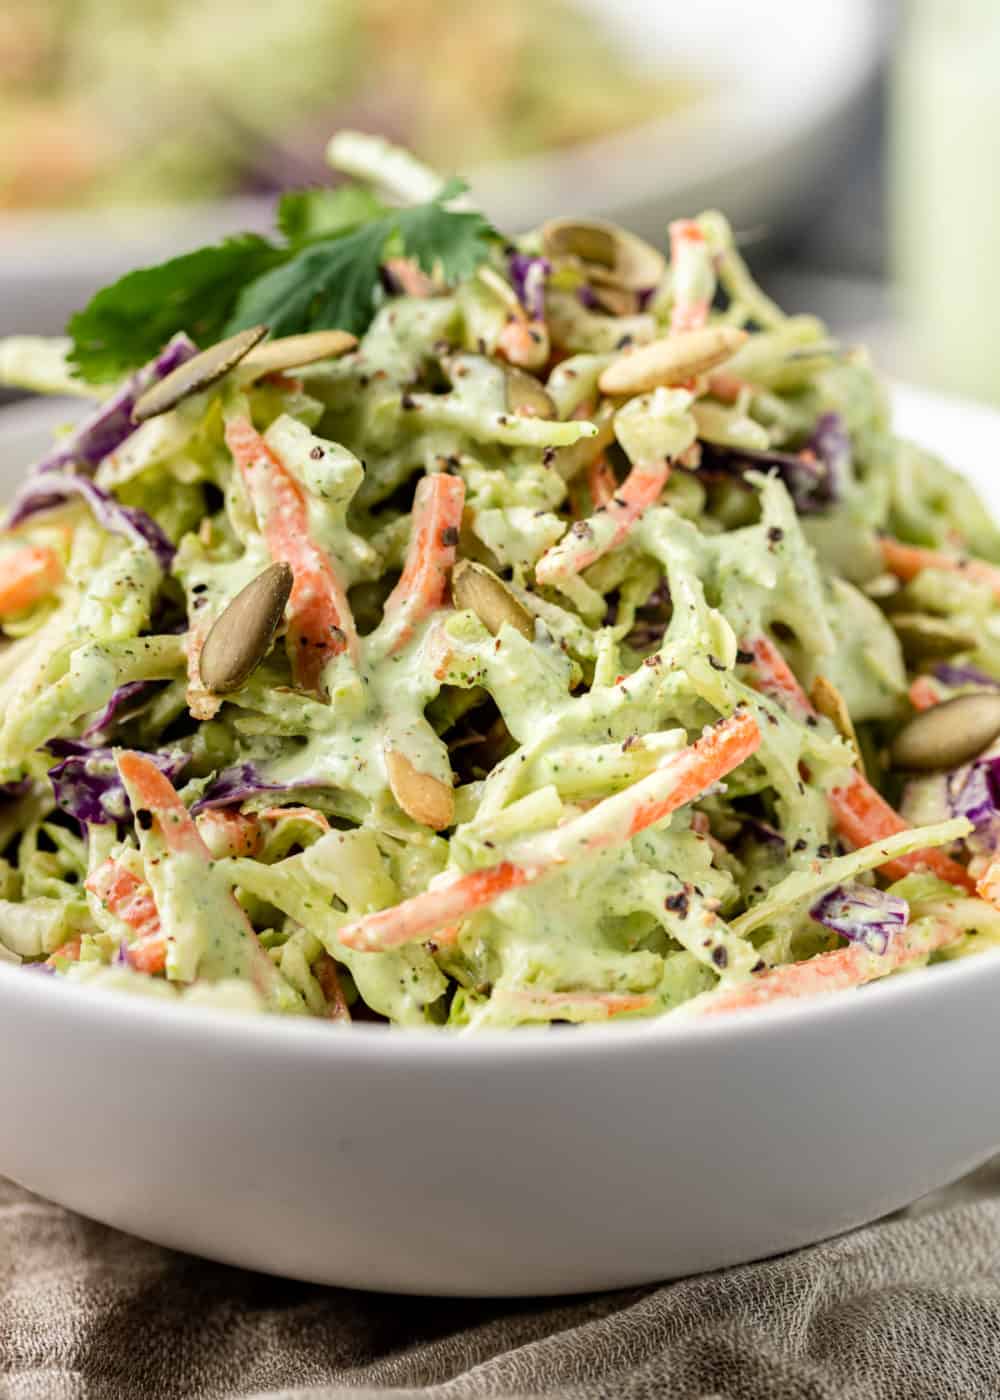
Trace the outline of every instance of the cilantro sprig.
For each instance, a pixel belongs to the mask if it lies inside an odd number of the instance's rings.
[[[446,207],[467,188],[462,180],[452,179],[428,202],[406,208],[388,208],[360,185],[294,192],[283,195],[276,213],[280,242],[246,233],[128,274],[98,292],[87,306],[72,316],[66,329],[72,341],[70,359],[78,376],[94,383],[113,379],[151,359],[172,335],[183,329],[203,347],[250,324],[266,323],[275,337],[332,327],[363,334],[378,307],[381,265],[388,253],[413,257],[428,275],[439,271],[449,283],[469,276],[485,258],[496,233],[481,214]]]

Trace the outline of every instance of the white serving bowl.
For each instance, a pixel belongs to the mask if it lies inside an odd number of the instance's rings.
[[[154,1241],[239,1265],[332,1284],[415,1293],[496,1295],[551,1294],[631,1285],[731,1265],[801,1246],[876,1218],[957,1177],[999,1149],[1000,951],[802,1004],[746,1011],[712,1021],[466,1035],[400,1032],[365,1024],[347,1030],[178,1006],[76,987],[0,964],[0,1172],[54,1201]],[[1000,414],[900,390],[901,427],[931,445],[945,444],[1000,506],[990,458],[1000,447]],[[0,415],[0,487],[9,491],[53,416],[50,407]]]
[[[724,207],[739,228],[773,224],[822,185],[851,134],[853,110],[879,59],[884,24],[874,0],[766,0],[702,0],[686,5],[668,0],[574,0],[607,28],[609,39],[653,72],[667,65],[705,80],[705,95],[677,113],[582,146],[469,170],[473,191],[500,228],[516,232],[569,209],[614,219],[661,244],[669,218],[715,206]],[[213,203],[84,214],[34,213],[0,218],[0,334],[19,332],[54,333],[100,286],[126,271],[244,228],[267,232],[273,225],[273,200],[235,199]]]

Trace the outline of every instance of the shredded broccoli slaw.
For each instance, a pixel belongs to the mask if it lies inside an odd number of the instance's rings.
[[[326,1019],[469,1028],[713,1014],[872,980],[1000,942],[1000,747],[994,735],[957,763],[901,772],[889,750],[912,716],[960,696],[1000,691],[1000,535],[967,483],[890,430],[885,394],[863,351],[841,347],[814,317],[784,315],[754,284],[721,214],[675,222],[655,286],[537,231],[485,244],[478,265],[456,279],[389,242],[363,334],[347,354],[274,371],[253,369],[253,356],[144,422],[133,419],[143,393],[197,354],[185,333],[111,390],[24,480],[0,540],[0,848],[0,957],[54,977],[156,996]],[[38,389],[86,391],[58,345],[26,337],[0,345],[0,368]],[[416,165],[402,153],[347,138],[344,164],[384,185]],[[254,599],[225,610],[276,562],[292,571],[276,632]],[[208,659],[220,640],[236,680],[214,683]]]

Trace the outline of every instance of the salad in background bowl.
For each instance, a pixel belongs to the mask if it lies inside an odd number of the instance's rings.
[[[838,345],[815,317],[785,315],[755,284],[720,213],[673,221],[663,251],[613,224],[565,217],[508,241],[469,202],[465,189],[376,138],[342,132],[328,154],[357,183],[285,195],[272,238],[247,235],[126,275],[72,318],[64,343],[23,337],[0,344],[0,369],[21,387],[96,394],[100,403],[30,469],[14,495],[0,548],[3,834],[0,945],[25,974],[341,1023],[374,1017],[402,1027],[482,1028],[707,1016],[857,985],[994,945],[999,931],[1000,535],[971,487],[930,454],[892,435],[885,393],[863,352]]]
[[[611,218],[656,241],[668,219],[698,207],[723,206],[740,229],[779,223],[817,188],[850,133],[851,114],[879,56],[879,20],[865,0],[819,0],[807,7],[775,0],[742,10],[723,0],[707,0],[686,9],[647,2],[624,7],[601,0],[572,0],[568,28],[552,31],[549,6],[515,7],[510,20],[481,28],[492,44],[488,84],[482,78],[482,40],[464,5],[436,6],[428,28],[426,6],[392,7],[365,7],[365,26],[391,30],[371,65],[355,59],[355,40],[334,43],[339,61],[322,69],[326,84],[348,69],[351,83],[399,62],[400,48],[440,43],[427,70],[433,120],[422,154],[466,171],[478,201],[500,227],[517,231],[569,210]],[[19,60],[17,44],[0,44],[21,77],[4,85],[10,102],[27,102],[46,150],[29,164],[31,190],[47,187],[38,171],[57,156],[47,209],[7,213],[0,221],[0,331],[55,332],[94,289],[128,269],[241,228],[268,229],[271,200],[235,194],[242,169],[254,190],[296,187],[315,178],[330,114],[290,116],[280,91],[288,73],[309,76],[316,46],[306,42],[312,26],[353,29],[354,6],[311,6],[303,24],[240,14],[241,62],[233,64],[234,33],[217,43],[197,42],[213,21],[200,6],[171,6],[173,41],[195,73],[165,62],[132,21],[116,29],[117,4],[100,3],[98,23],[84,27],[97,58],[76,64],[74,81],[91,91],[100,73],[99,98],[116,105],[91,136],[92,120],[73,116],[68,140],[64,121],[46,116],[46,91],[60,84],[29,77],[46,50],[42,41]],[[418,124],[384,97],[415,82],[395,77],[347,118],[412,145]],[[127,132],[138,124],[144,140],[110,206],[96,203],[116,182],[106,175],[94,184],[98,165],[127,154]],[[32,146],[26,136],[0,157],[0,186],[15,179],[11,160]],[[156,142],[166,128],[195,119],[196,140]],[[90,182],[89,211],[64,209]],[[30,5],[23,11],[37,28],[44,10]],[[593,67],[598,54],[601,82],[580,80]],[[148,84],[135,76],[157,54]],[[213,67],[216,53],[227,54],[222,77]],[[168,86],[186,71],[180,99]],[[658,117],[653,110],[662,96],[672,110]],[[142,24],[167,24],[145,10]],[[88,1],[63,10],[85,16]],[[82,185],[65,165],[82,165]],[[496,125],[483,124],[483,111],[496,114]],[[132,108],[138,91],[144,93],[141,113]],[[241,75],[234,103],[231,72]],[[170,202],[186,189],[188,204]],[[566,107],[578,117],[564,126]],[[305,60],[293,53],[305,41]]]

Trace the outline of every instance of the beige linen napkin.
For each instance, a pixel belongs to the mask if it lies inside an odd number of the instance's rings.
[[[887,1221],[796,1254],[663,1286],[569,1300],[472,1301],[386,1297],[299,1284],[205,1262],[146,1244],[46,1203],[0,1181],[0,1398],[12,1400],[208,1400],[265,1396],[301,1400],[412,1400],[416,1397],[600,1400],[983,1400],[1000,1396],[1000,1164],[1000,1159],[964,1182]]]

